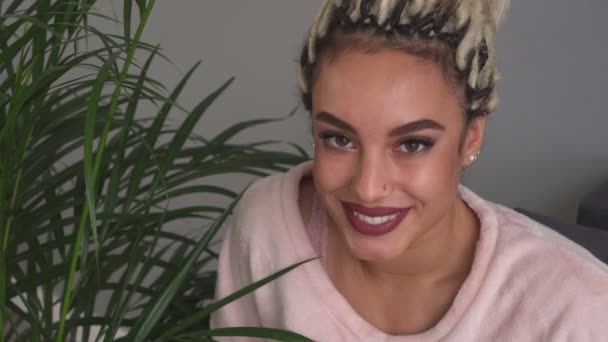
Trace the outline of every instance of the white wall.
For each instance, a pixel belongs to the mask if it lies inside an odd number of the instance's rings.
[[[608,97],[608,26],[604,17],[608,10],[608,3],[600,0],[538,0],[534,1],[514,1],[509,15],[498,36],[498,50],[503,79],[499,86],[502,102],[499,111],[493,114],[488,127],[486,143],[478,164],[466,173],[465,182],[486,198],[511,206],[520,206],[571,221],[575,218],[577,204],[583,194],[608,179],[608,111],[606,104]],[[177,66],[157,65],[157,74],[171,86],[197,60],[202,59],[203,64],[185,92],[182,102],[190,107],[229,77],[237,76],[236,82],[204,120],[198,132],[209,135],[235,121],[263,117],[282,117],[299,104],[296,73],[299,47],[321,0],[182,0],[178,1],[158,0],[145,37],[150,42],[159,42]],[[288,139],[308,147],[310,141],[307,114],[302,109],[297,115],[284,122],[251,132],[249,139]]]

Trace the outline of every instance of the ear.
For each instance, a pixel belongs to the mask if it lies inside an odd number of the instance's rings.
[[[463,166],[468,166],[474,163],[479,153],[483,140],[487,115],[485,115],[474,118],[468,126],[465,133],[466,134],[463,149],[463,161],[462,159]],[[471,156],[475,156],[475,158],[471,158]]]

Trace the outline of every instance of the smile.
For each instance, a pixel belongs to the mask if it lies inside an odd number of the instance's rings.
[[[353,213],[356,217],[365,222],[369,224],[375,225],[379,225],[387,222],[396,218],[398,214],[394,214],[389,216],[384,216],[378,217],[380,216],[373,217],[362,214],[356,211],[353,211]]]
[[[399,208],[377,207],[372,208],[366,207],[352,203],[345,202],[341,202],[345,212],[345,214],[351,225],[358,232],[365,235],[377,236],[387,234],[395,229],[403,220],[407,215],[410,209],[411,208]]]

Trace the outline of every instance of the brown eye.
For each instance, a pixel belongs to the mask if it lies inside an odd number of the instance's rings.
[[[352,143],[351,142],[348,138],[342,136],[338,136],[334,138],[335,140],[335,145],[339,147],[346,148],[350,146],[348,145]]]
[[[355,149],[353,142],[348,138],[342,135],[334,133],[320,133],[320,138],[325,141],[325,144],[330,147],[340,149]]]
[[[407,142],[401,145],[403,150],[407,152],[417,152],[421,150],[424,146],[421,144],[417,142]]]
[[[398,145],[397,150],[404,153],[418,153],[423,151],[433,146],[433,141],[426,141],[419,139],[414,139],[410,140],[403,141]]]

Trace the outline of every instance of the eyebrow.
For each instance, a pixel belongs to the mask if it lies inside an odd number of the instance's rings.
[[[444,126],[433,120],[429,119],[424,119],[411,122],[395,128],[390,131],[389,135],[393,137],[398,136],[404,135],[418,131],[422,130],[431,129],[443,131],[446,130]]]
[[[390,137],[400,136],[427,129],[431,129],[444,131],[445,127],[436,121],[429,119],[423,119],[415,121],[400,126],[393,129],[388,133]],[[327,112],[320,112],[315,115],[316,120],[322,121],[326,123],[354,134],[356,134],[356,130],[351,125],[335,116]]]
[[[356,131],[351,125],[335,116],[327,112],[320,112],[315,115],[316,119],[336,127],[354,134],[356,134]]]

